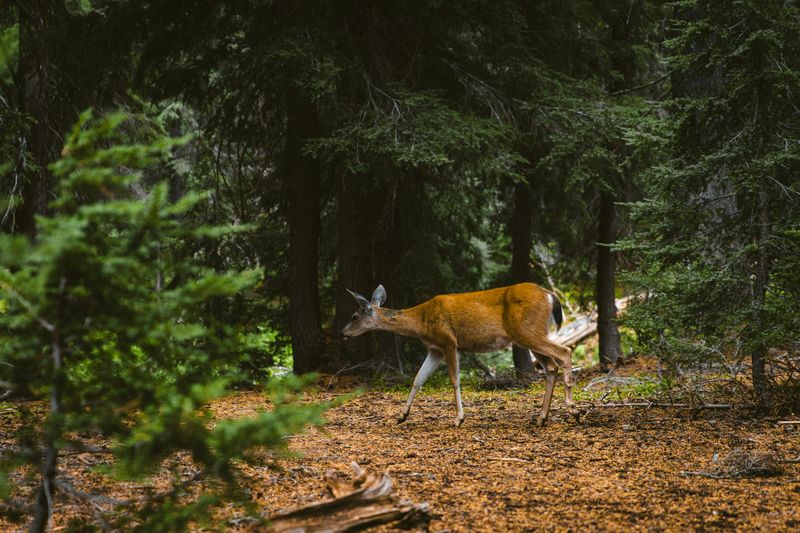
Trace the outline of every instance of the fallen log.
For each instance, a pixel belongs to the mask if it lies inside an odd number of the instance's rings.
[[[586,313],[571,317],[567,322],[552,338],[558,343],[571,348],[587,338],[597,333],[597,315],[596,310]],[[631,301],[635,299],[638,295],[631,295],[615,300],[616,309],[620,312],[624,311]]]
[[[425,528],[430,520],[429,507],[427,503],[415,504],[405,500],[398,501],[392,494],[392,481],[386,473],[378,477],[364,471],[354,461],[351,466],[355,476],[353,481],[344,480],[331,470],[325,473],[326,487],[329,498],[307,505],[278,512],[269,517],[269,524],[265,530],[261,529],[256,530],[278,533],[293,532],[299,533],[356,531],[382,524],[390,524],[397,528]]]

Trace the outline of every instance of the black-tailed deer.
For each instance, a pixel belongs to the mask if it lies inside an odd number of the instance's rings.
[[[578,412],[572,400],[572,370],[571,349],[554,342],[547,336],[551,319],[560,327],[562,320],[561,304],[555,295],[532,283],[522,283],[511,286],[469,293],[440,295],[410,309],[394,310],[381,307],[386,298],[386,292],[380,284],[372,294],[371,300],[351,291],[359,307],[341,333],[345,337],[352,337],[374,330],[383,330],[420,339],[427,349],[427,357],[416,375],[405,408],[397,422],[404,422],[408,416],[414,399],[421,386],[444,360],[447,366],[454,393],[457,413],[455,423],[459,427],[464,419],[460,390],[459,363],[459,351],[479,353],[493,351],[510,347],[512,343],[529,350],[546,372],[546,388],[541,411],[536,420],[537,425],[542,426],[547,418],[558,368],[562,368],[565,391],[565,406],[577,420]]]

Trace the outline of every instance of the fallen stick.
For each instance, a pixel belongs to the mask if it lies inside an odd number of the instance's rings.
[[[691,476],[706,477],[714,479],[728,479],[728,477],[715,474],[707,472],[699,471],[679,471],[678,474],[685,476]],[[730,478],[733,479],[739,479],[737,478]]]
[[[576,407],[609,408],[634,407],[649,407],[672,408],[695,409],[728,409],[734,406],[731,404],[706,404],[694,405],[683,403],[642,402],[624,402],[622,403],[608,403],[586,404],[580,404]]]
[[[515,462],[528,463],[532,463],[533,461],[522,459],[510,457],[487,457],[488,460],[493,461],[500,461]]]
[[[800,420],[784,420],[780,421],[777,421],[777,424],[782,425],[800,425]]]

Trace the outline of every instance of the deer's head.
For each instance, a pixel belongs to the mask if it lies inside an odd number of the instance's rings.
[[[380,319],[375,309],[381,306],[386,299],[386,291],[382,285],[378,285],[371,296],[371,300],[367,300],[363,295],[347,290],[355,299],[359,307],[341,332],[342,336],[346,338],[357,336],[371,330],[380,329]]]

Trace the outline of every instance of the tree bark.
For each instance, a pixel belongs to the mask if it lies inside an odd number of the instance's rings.
[[[292,339],[294,373],[304,373],[319,369],[322,363],[325,345],[321,327],[318,276],[318,251],[320,231],[320,168],[318,162],[303,152],[303,145],[307,139],[319,136],[319,120],[316,107],[311,101],[291,87],[286,96],[287,121],[286,152],[287,156],[286,189],[288,194],[287,217],[289,228],[289,295],[290,301],[289,328]]]
[[[605,370],[619,359],[621,352],[620,339],[616,317],[615,294],[615,255],[609,246],[615,242],[615,225],[616,213],[613,195],[606,192],[601,192],[599,221],[597,267],[596,292],[598,315],[599,352],[601,369]]]
[[[18,170],[23,177],[20,190],[22,202],[14,214],[15,226],[10,231],[17,233],[25,233],[32,237],[36,235],[35,216],[47,213],[52,179],[47,166],[58,158],[62,142],[60,125],[63,120],[60,110],[64,105],[55,70],[55,62],[51,55],[58,43],[51,42],[59,24],[63,24],[66,11],[62,2],[47,0],[34,0],[19,3],[17,8],[19,13],[19,56],[17,82],[17,97],[21,111],[29,115],[34,120],[25,140],[27,150],[31,155],[33,164]]]
[[[533,197],[529,183],[520,182],[515,184],[514,193],[514,203],[509,228],[512,244],[512,258],[510,272],[510,281],[514,283],[527,282],[531,281],[531,274],[530,259],[532,244]],[[528,349],[513,345],[513,363],[518,377],[529,377],[534,375],[535,371],[533,362]]]
[[[766,298],[766,291],[769,281],[769,258],[764,248],[768,239],[769,207],[766,189],[766,185],[762,182],[757,199],[757,238],[756,265],[753,283],[753,324],[755,341],[751,352],[752,376],[756,401],[762,408],[770,405],[770,400],[765,368],[766,364],[767,345],[761,336],[767,324],[764,307]]]
[[[370,201],[363,187],[358,186],[359,176],[343,173],[339,180],[337,190],[338,260],[338,278],[334,326],[336,332],[340,331],[349,320],[357,305],[352,297],[345,289],[363,293],[365,297],[369,298],[376,282],[372,277],[370,252],[373,242],[373,218],[374,210],[370,208]],[[336,366],[352,365],[368,359],[372,351],[372,335],[363,335],[348,340],[340,345]]]

